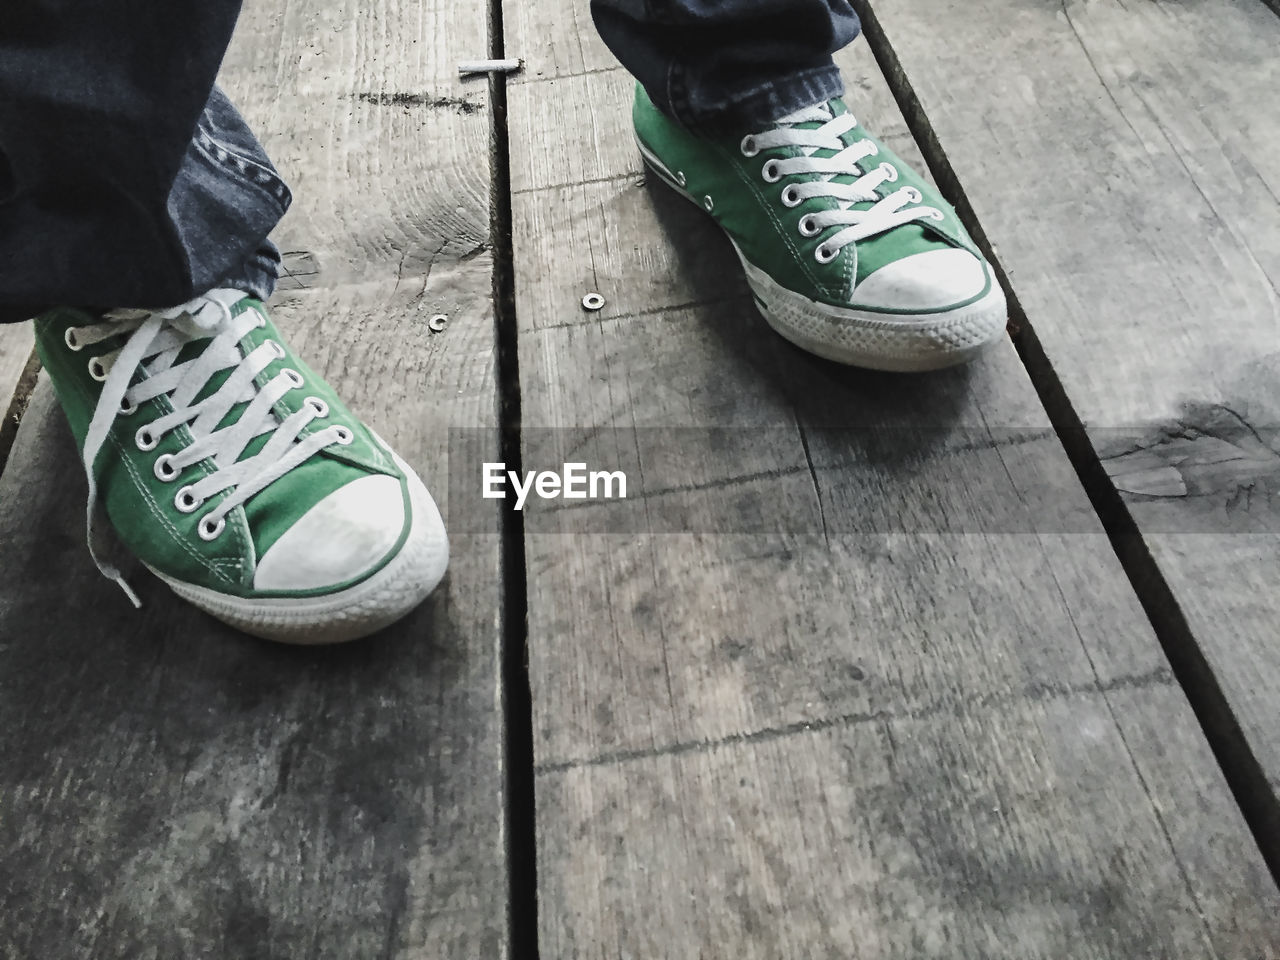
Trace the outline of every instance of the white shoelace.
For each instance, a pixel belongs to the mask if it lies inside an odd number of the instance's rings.
[[[140,602],[117,568],[103,559],[98,540],[102,530],[94,465],[113,425],[151,399],[167,394],[173,411],[138,429],[133,440],[139,450],[153,450],[166,434],[185,425],[194,441],[177,453],[157,456],[153,472],[163,481],[176,481],[186,467],[210,458],[216,471],[176,491],[174,507],[187,514],[199,509],[207,499],[234,486],[234,491],[200,519],[196,530],[202,539],[215,540],[223,531],[227,514],[320,450],[334,443],[349,444],[353,436],[348,429],[336,424],[300,439],[300,433],[315,419],[329,413],[322,401],[306,402],[299,411],[281,419],[273,407],[287,392],[304,384],[297,372],[286,368],[260,388],[253,381],[269,364],[285,356],[282,346],[268,340],[243,356],[237,344],[251,330],[266,323],[259,313],[249,309],[234,317],[231,310],[245,295],[236,290],[217,290],[170,310],[113,310],[98,324],[67,329],[67,345],[74,351],[126,333],[129,337],[119,348],[89,362],[90,373],[104,385],[86,436],[83,459],[88,481],[87,532],[90,551],[99,570],[122,587],[136,607]],[[196,358],[178,363],[179,354],[189,342],[213,338]],[[224,370],[231,370],[222,386],[203,400],[195,400],[213,377]],[[274,434],[256,455],[239,461],[250,441],[265,433]],[[218,430],[218,425],[235,405],[249,403],[235,422]],[[140,367],[145,377],[130,385]]]
[[[808,238],[834,226],[844,227],[819,244],[814,254],[819,263],[831,262],[845,246],[917,220],[943,220],[943,211],[922,204],[923,194],[909,185],[880,198],[876,192],[883,184],[898,180],[898,170],[887,161],[865,172],[858,164],[880,153],[878,147],[869,138],[847,144],[841,139],[858,125],[852,113],[835,117],[827,104],[805,108],[779,120],[773,129],[744,137],[740,149],[749,158],[767,149],[785,146],[799,147],[803,155],[782,160],[770,159],[763,166],[761,176],[770,184],[795,175],[819,175],[818,179],[785,185],[781,202],[792,208],[811,198],[826,197],[839,201],[834,209],[802,217],[799,231]],[[855,204],[871,202],[873,206],[862,210],[852,209]],[[857,178],[851,183],[833,182],[840,176]],[[835,151],[830,157],[813,156],[820,151]],[[822,123],[818,128],[803,128],[799,124]]]

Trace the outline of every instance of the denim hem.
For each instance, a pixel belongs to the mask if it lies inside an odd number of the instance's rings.
[[[257,188],[277,203],[283,216],[292,202],[292,195],[284,181],[271,169],[234,151],[226,144],[216,139],[201,124],[193,141],[202,154],[212,163],[219,164],[229,177],[236,177],[245,184]]]
[[[219,280],[210,289],[234,289],[250,295],[263,302],[267,301],[274,292],[279,276],[280,255],[275,245],[269,240],[264,240],[258,249],[241,265]]]
[[[667,99],[671,105],[674,119],[693,132],[708,134],[736,133],[751,127],[763,127],[790,113],[843,95],[845,87],[838,67],[833,63],[802,71],[730,96],[713,108],[703,108],[692,103],[684,67],[678,63],[672,65],[668,76]]]
[[[186,257],[188,282],[192,297],[222,286],[236,288],[264,299],[272,292],[279,255],[267,238],[292,203],[292,194],[237,111],[221,90],[215,87],[197,126],[168,200],[170,219]]]

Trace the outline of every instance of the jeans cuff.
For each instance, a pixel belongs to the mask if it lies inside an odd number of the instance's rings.
[[[739,133],[748,128],[765,127],[782,117],[802,109],[844,95],[844,84],[839,69],[834,62],[775,79],[723,99],[713,105],[706,106],[696,103],[691,96],[681,65],[673,65],[669,79],[668,97],[676,120],[692,131],[705,134]]]
[[[217,282],[213,288],[238,290],[264,302],[268,300],[274,291],[277,283],[281,259],[277,247],[269,240],[264,240],[256,251],[242,264]]]
[[[219,287],[237,288],[256,295],[271,293],[280,255],[265,239],[289,208],[291,194],[254,136],[223,92],[215,87],[201,117],[168,198],[169,217],[179,248],[185,258],[188,286],[193,295]]]

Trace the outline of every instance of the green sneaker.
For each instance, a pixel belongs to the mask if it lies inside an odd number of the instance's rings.
[[[864,130],[838,98],[779,119],[770,129],[737,138],[712,139],[694,135],[660,112],[638,86],[633,114],[637,142],[647,165],[666,184],[705,209],[731,238],[760,311],[775,330],[802,348],[832,360],[881,370],[918,372],[964,362],[1002,335],[1008,319],[1005,298],[991,271],[953,211],[928,183]]]
[[[449,553],[440,513],[419,478],[377,436],[354,417],[326,383],[290,353],[261,303],[235,290],[218,290],[169,311],[116,310],[98,317],[68,307],[54,310],[35,319],[38,348],[83,456],[89,483],[89,544],[99,568],[139,601],[98,549],[102,508],[121,542],[180,596],[226,623],[260,637],[291,643],[333,643],[362,637],[392,623],[420,603],[443,577]]]

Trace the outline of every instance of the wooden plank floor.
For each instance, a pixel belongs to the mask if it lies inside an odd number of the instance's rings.
[[[581,0],[500,0],[507,53],[526,62],[506,90],[511,182],[490,160],[495,118],[486,83],[459,81],[455,63],[487,53],[487,10],[446,0],[250,0],[222,78],[294,186],[295,207],[278,232],[287,270],[272,308],[296,346],[427,479],[451,528],[451,573],[426,606],[374,641],[334,650],[285,649],[235,635],[140,576],[141,615],[92,569],[83,545],[83,475],[47,381],[35,389],[0,480],[0,960],[210,957],[798,960],[1280,959],[1280,894],[1156,633],[1182,614],[1274,786],[1280,784],[1273,587],[1280,559],[1272,518],[1276,285],[1280,270],[1280,125],[1270,104],[1280,19],[1259,0],[1193,6],[1100,0],[1033,9],[1009,0],[875,0],[872,40],[902,68],[883,78],[864,39],[840,57],[856,112],[922,168],[896,92],[948,188],[967,196],[1067,395],[1140,525],[1177,605],[1154,629],[1012,342],[965,369],[909,379],[849,370],[805,355],[774,336],[753,309],[732,251],[700,213],[643,176],[629,126],[632,82],[600,44]],[[482,462],[500,459],[497,427],[519,429],[524,470],[576,460],[629,475],[627,500],[525,508],[523,580],[502,558],[515,522],[479,495]],[[530,716],[504,716],[504,640],[519,632],[525,597]],[[31,344],[27,327],[0,328],[0,405],[8,405]],[[514,258],[515,314],[494,325],[494,253]],[[511,248],[488,234],[493,184],[511,192]],[[518,382],[498,381],[498,354],[518,365]]]
[[[376,640],[336,650],[285,649],[239,636],[177,600],[152,579],[134,577],[146,605],[140,615],[92,568],[83,546],[83,473],[46,383],[37,392],[0,485],[0,772],[0,958],[334,958],[501,957],[507,955],[499,653],[502,619],[496,510],[493,501],[447,502],[451,428],[492,428],[496,421],[495,349],[488,228],[490,119],[485,85],[462,85],[455,74],[459,37],[484,47],[486,12],[475,5],[402,0],[291,3],[251,0],[222,77],[293,184],[296,202],[279,235],[291,275],[274,301],[277,318],[298,349],[422,474],[451,520],[452,563],[445,583],[426,606]],[[444,334],[431,335],[425,321],[438,312],[451,317]]]
[[[1238,723],[1261,769],[1247,788],[1273,794],[1257,803],[1276,856],[1280,856],[1280,642],[1280,514],[1276,509],[1280,477],[1280,104],[1274,93],[1280,80],[1280,17],[1257,0],[1183,5],[1107,1],[1036,7],[1010,0],[874,0],[874,12],[937,140],[936,155],[951,167],[992,243],[1069,402],[1125,502],[1173,598],[1162,603],[1172,631],[1196,645],[1214,675],[1204,680],[1211,700],[1220,685],[1230,714],[1216,719],[1228,728]]]
[[[625,468],[635,484],[626,503],[525,511],[542,957],[693,956],[712,958],[1256,956],[1280,951],[1276,891],[1147,621],[1060,448],[1012,346],[1002,345],[969,370],[907,380],[842,369],[801,354],[773,336],[749,306],[731,252],[696,211],[643,179],[629,129],[630,80],[604,52],[572,2],[507,3],[506,47],[527,61],[508,102],[525,470],[582,459],[601,469]],[[857,109],[905,155],[916,154],[885,85],[861,43],[843,59]],[[584,314],[578,300],[593,290],[607,299],[600,313]]]

